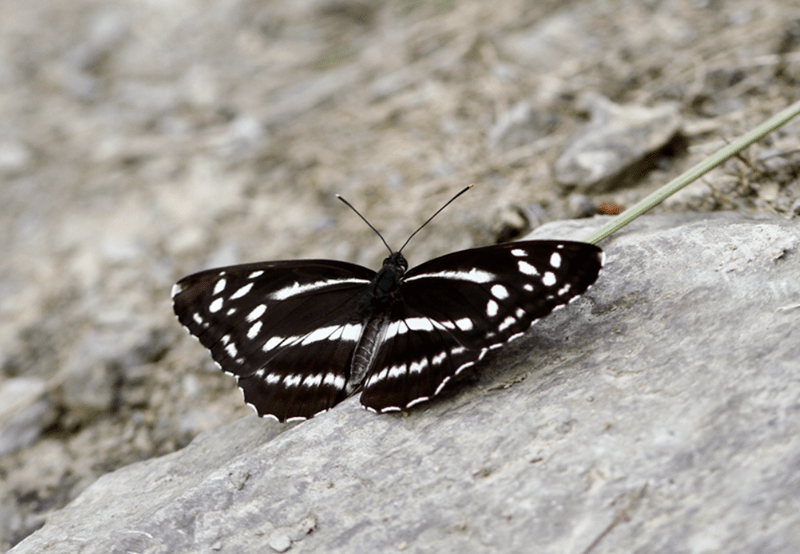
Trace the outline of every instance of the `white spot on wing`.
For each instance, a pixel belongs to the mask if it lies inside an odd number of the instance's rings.
[[[264,274],[264,271],[262,270],[257,270],[259,271],[255,271],[248,275],[248,279],[254,279],[259,277]]]
[[[512,325],[518,321],[513,317],[508,315],[500,325],[498,328],[498,331],[501,332],[508,328]]]
[[[323,379],[322,374],[315,374],[306,376],[301,385],[306,388],[314,388],[319,386]]]
[[[520,260],[518,263],[518,268],[520,272],[526,275],[538,275],[539,273],[537,269],[534,266],[527,262]]]
[[[326,374],[322,382],[325,386],[332,386],[335,388],[340,390],[344,388],[345,384],[345,380],[343,376],[342,376],[332,372]]]
[[[532,285],[528,283],[523,286],[524,290],[529,291],[527,292],[532,292],[534,289],[533,285]]]
[[[471,361],[467,362],[462,365],[456,370],[455,375],[459,375],[462,371],[474,365],[475,362]],[[486,351],[482,351],[479,359],[481,359]]]
[[[236,291],[229,299],[234,300],[242,297],[246,295],[252,288],[254,283],[249,283],[243,286]]]
[[[260,317],[266,312],[267,308],[266,304],[261,304],[253,309],[245,318],[247,322],[252,322]]]
[[[300,344],[304,346],[316,342],[324,340],[339,340],[356,341],[360,336],[362,325],[358,324],[347,324],[345,325],[337,325],[320,328],[302,338]]]
[[[447,352],[441,352],[441,353],[433,357],[431,360],[432,365],[439,365],[445,360],[447,356]]]
[[[256,323],[251,326],[247,333],[247,337],[252,340],[253,339],[257,336],[261,329],[263,324],[261,321],[257,321]]]
[[[275,348],[281,344],[286,338],[285,337],[273,336],[268,340],[262,348],[263,352],[267,352]]]
[[[196,324],[201,325],[204,321],[202,317],[199,314],[195,313],[192,317]]]
[[[359,339],[363,325],[359,324],[346,324],[342,329],[340,337],[336,337],[342,340],[351,341],[355,341]]]
[[[437,388],[434,393],[434,396],[439,394],[444,387],[449,382],[450,378],[451,377],[445,377],[445,379],[441,382]]]
[[[301,383],[302,379],[302,375],[287,375],[283,380],[283,383],[286,388],[296,387]]]
[[[174,284],[172,288],[171,293],[171,297],[174,298],[184,290],[182,285],[180,284]]]
[[[408,327],[402,320],[398,320],[390,323],[387,327],[384,337],[384,340],[389,340],[393,338],[397,335],[401,335],[406,333],[408,331]]]
[[[222,308],[223,302],[222,298],[217,298],[211,303],[209,307],[209,311],[212,313],[216,313],[217,312]]]
[[[423,396],[410,401],[406,404],[406,408],[409,408],[415,405],[426,401],[430,399],[431,398],[427,396]]]
[[[471,319],[467,318],[461,318],[463,319],[455,320],[455,324],[460,330],[465,331],[469,331],[473,329],[473,323]]]
[[[496,316],[498,312],[498,303],[493,300],[489,300],[487,304],[486,310],[487,316],[492,317]]]
[[[215,285],[212,294],[216,296],[224,290],[227,282],[225,278],[221,278]]]
[[[561,265],[562,261],[561,255],[555,252],[551,255],[550,261],[550,265],[554,268],[558,269]]]
[[[556,284],[557,280],[555,275],[553,272],[547,271],[549,272],[545,272],[542,278],[542,281],[544,285],[550,287]]]
[[[523,249],[515,248],[510,251],[513,256],[518,257],[525,257],[527,256],[527,252]]]
[[[228,344],[225,348],[226,352],[233,358],[237,357],[238,351],[235,345],[236,344],[231,343],[232,344]]]
[[[409,373],[420,373],[426,368],[427,368],[429,363],[427,359],[423,359],[418,362],[412,362],[409,366]]]
[[[319,328],[304,337],[301,343],[304,346],[312,343],[317,342],[328,339],[333,333],[339,329],[339,326],[329,326],[327,327]]]
[[[281,379],[281,375],[274,373],[269,373],[271,374],[267,375],[265,379],[264,379],[267,384],[272,385],[277,384]]]
[[[496,276],[490,272],[474,268],[469,271],[443,271],[416,275],[406,278],[406,281],[413,281],[418,279],[431,278],[437,278],[467,281],[478,283],[487,283],[496,280]]]
[[[405,320],[406,324],[410,330],[417,331],[433,331],[434,327],[434,323],[428,318],[424,317],[416,317],[414,318],[409,318]]]
[[[350,284],[368,284],[369,280],[354,278],[347,279],[330,279],[302,285],[297,282],[290,286],[285,287],[274,292],[269,297],[276,300],[284,300],[297,295],[337,285]]]
[[[391,378],[397,378],[403,376],[407,373],[407,364],[402,364],[400,365],[394,366],[390,368],[388,375]]]
[[[494,297],[501,300],[508,298],[509,296],[508,290],[503,285],[498,284],[491,286],[491,292]]]
[[[557,291],[557,295],[562,296],[566,295],[569,291],[571,289],[571,285],[570,283],[566,283],[562,288]]]

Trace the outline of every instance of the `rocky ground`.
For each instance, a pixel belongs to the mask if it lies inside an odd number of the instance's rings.
[[[396,248],[434,210],[467,183],[477,186],[437,218],[406,250],[411,265],[448,251],[510,239],[549,221],[592,216],[604,202],[626,207],[800,97],[800,8],[792,1],[538,2],[256,2],[17,1],[0,1],[0,365],[0,547],[13,547],[107,472],[183,448],[197,435],[249,415],[235,386],[173,319],[169,295],[171,283],[187,273],[211,266],[266,259],[328,257],[376,266],[387,252],[369,229],[333,196],[338,192],[355,204]],[[800,214],[800,123],[794,121],[655,210],[666,215],[723,210],[795,220]]]

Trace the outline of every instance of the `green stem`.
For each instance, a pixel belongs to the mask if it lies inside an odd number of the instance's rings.
[[[596,244],[631,222],[681,189],[742,150],[786,123],[800,113],[800,101],[798,101],[714,154],[653,193],[609,222],[586,238],[585,242]]]

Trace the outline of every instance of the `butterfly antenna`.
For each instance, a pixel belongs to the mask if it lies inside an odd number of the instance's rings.
[[[370,227],[380,238],[391,254],[393,253],[391,248],[377,229],[344,198],[338,194],[334,195],[349,207]]]
[[[469,185],[459,192],[440,208],[424,223],[413,233],[409,237],[403,245],[398,252],[401,252],[414,236],[442,211],[450,204],[454,201],[460,196],[472,188],[473,185]]]

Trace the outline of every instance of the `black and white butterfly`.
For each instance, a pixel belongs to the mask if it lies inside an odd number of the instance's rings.
[[[283,421],[302,420],[326,411],[360,389],[363,407],[374,412],[400,411],[432,398],[456,375],[478,362],[491,350],[522,336],[536,321],[578,297],[594,283],[602,266],[602,249],[587,243],[549,240],[515,242],[461,251],[438,257],[409,270],[401,249],[390,254],[378,272],[347,262],[327,260],[298,260],[262,262],[211,269],[182,278],[173,288],[172,297],[177,318],[209,351],[222,370],[235,376],[247,402],[260,415]],[[467,190],[468,186],[434,215]]]

